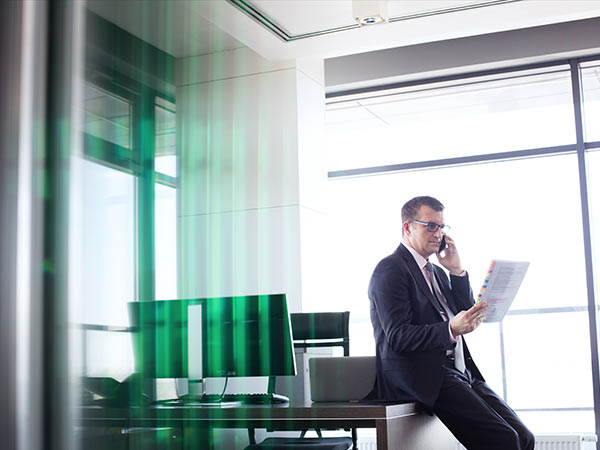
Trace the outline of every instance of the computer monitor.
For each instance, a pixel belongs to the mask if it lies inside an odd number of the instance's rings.
[[[195,357],[188,352],[189,312],[194,305],[201,305],[201,330],[202,378],[221,377],[238,377],[296,375],[296,369],[288,308],[285,294],[229,297],[132,302],[128,304],[131,324],[134,329],[133,342],[136,371],[142,373],[145,378],[189,378],[190,359]],[[197,347],[193,341],[191,347]]]

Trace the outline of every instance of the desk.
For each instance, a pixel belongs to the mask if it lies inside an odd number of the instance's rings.
[[[276,430],[297,430],[314,427],[327,428],[376,428],[377,450],[456,450],[456,441],[445,427],[437,418],[423,413],[420,407],[413,403],[395,404],[339,403],[313,403],[300,405],[248,405],[230,408],[207,408],[190,405],[182,406],[160,406],[119,408],[81,407],[81,424],[85,426],[120,427],[124,428],[141,427],[176,427],[184,430],[185,448],[210,448],[210,428],[270,428]]]

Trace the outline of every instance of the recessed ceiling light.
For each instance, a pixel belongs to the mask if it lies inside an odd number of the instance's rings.
[[[388,22],[387,17],[387,0],[352,0],[353,18],[362,26],[374,25]]]
[[[380,16],[371,16],[367,17],[359,18],[357,17],[356,19],[360,25],[371,25],[380,23],[386,21],[386,19]]]

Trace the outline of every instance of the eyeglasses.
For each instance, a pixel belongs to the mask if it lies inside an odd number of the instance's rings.
[[[409,220],[409,222],[414,222],[419,223],[425,225],[428,232],[437,232],[439,228],[443,234],[444,232],[444,234],[448,232],[450,228],[451,227],[443,224],[441,225],[434,222],[426,222],[418,220]]]

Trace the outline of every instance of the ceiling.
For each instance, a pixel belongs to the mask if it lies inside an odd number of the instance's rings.
[[[550,24],[600,16],[600,0],[416,0],[387,0],[389,23],[361,27],[353,20],[351,0],[93,0],[87,2],[90,9],[120,27],[178,58],[207,54],[246,46],[270,60],[286,60],[300,58],[327,58],[384,49]],[[379,0],[369,0],[376,5]]]
[[[242,43],[208,21],[196,10],[201,10],[202,4],[192,5],[194,1],[180,0],[89,0],[85,3],[89,9],[102,17],[145,41],[174,56],[179,58],[206,54],[243,47]]]

